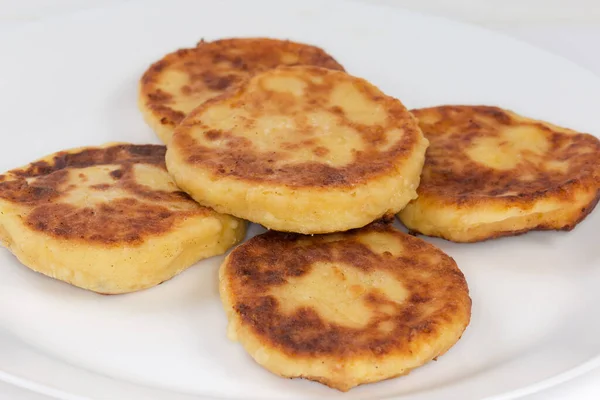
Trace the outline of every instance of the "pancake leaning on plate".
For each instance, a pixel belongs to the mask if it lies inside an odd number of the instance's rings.
[[[237,90],[208,101],[193,111],[176,129],[166,155],[167,168],[179,186],[199,202],[218,211],[259,223],[271,229],[304,233],[325,233],[361,227],[387,214],[396,213],[415,197],[427,144],[415,120],[400,101],[386,95],[365,80],[351,76],[343,72],[314,67],[298,66],[273,69],[256,75]]]
[[[480,106],[443,106],[412,111],[430,143],[420,185],[418,189],[419,197],[399,213],[400,220],[411,230],[432,236],[437,236],[459,242],[472,242],[535,230],[571,230],[593,210],[600,196],[600,141],[591,135],[579,133],[544,122],[530,119],[499,108]]]
[[[220,294],[229,321],[228,338],[240,342],[257,363],[274,373],[284,377],[300,377],[320,382],[344,392],[359,384],[375,382],[405,374],[444,353],[458,341],[470,320],[471,304],[466,281],[452,258],[425,241],[403,233],[386,224],[379,222],[357,230],[337,234],[309,236],[271,231],[251,239],[231,252],[220,268]]]
[[[200,259],[222,253],[244,237],[245,223],[231,216],[219,214],[212,210],[199,205],[178,189],[166,171],[164,164],[165,147],[152,145],[108,144],[101,147],[87,147],[58,152],[18,169],[0,175],[0,240],[23,264],[36,271],[79,287],[106,294],[124,293],[151,287],[171,278]]]
[[[264,38],[233,38],[208,42],[202,41],[194,48],[182,49],[167,55],[152,65],[141,78],[139,90],[139,106],[146,121],[164,143],[168,143],[174,128],[191,110],[205,101],[220,94],[244,81],[253,74],[282,65],[312,65],[339,70],[343,70],[342,66],[323,50],[311,45],[288,41]]]

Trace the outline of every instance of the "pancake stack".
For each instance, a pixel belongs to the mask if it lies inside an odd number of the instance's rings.
[[[270,229],[231,250],[219,269],[219,292],[229,322],[228,337],[240,342],[257,364],[280,376],[313,380],[342,391],[405,374],[447,352],[461,338],[472,317],[467,280],[451,257],[414,234],[436,236],[457,242],[474,242],[541,229],[571,230],[593,210],[600,196],[600,142],[595,137],[527,118],[499,108],[484,106],[443,106],[410,111],[398,100],[360,77],[353,76],[321,48],[306,44],[265,38],[236,38],[198,43],[197,47],[175,51],[150,66],[139,82],[138,105],[147,123],[167,146],[116,143],[64,151],[0,175],[0,240],[29,268],[80,287],[102,293],[124,293],[158,285],[203,258],[223,253],[242,240],[248,220]],[[396,214],[413,235],[403,233],[391,225]]]

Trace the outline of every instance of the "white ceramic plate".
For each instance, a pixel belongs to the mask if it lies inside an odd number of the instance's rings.
[[[473,302],[473,321],[460,342],[444,356],[405,377],[360,387],[343,394],[309,381],[281,379],[256,366],[239,345],[225,339],[226,322],[217,293],[217,271],[221,257],[209,259],[159,287],[129,295],[103,297],[36,274],[21,265],[6,251],[0,251],[0,379],[64,399],[315,399],[447,399],[511,398],[540,390],[600,364],[600,321],[595,310],[600,301],[600,249],[596,235],[600,214],[597,210],[572,233],[546,232],[467,245],[430,240],[455,258],[469,281]],[[230,2],[204,1],[163,1],[129,2],[115,8],[85,12],[36,24],[0,37],[0,116],[3,144],[0,148],[0,170],[10,169],[50,152],[74,146],[101,144],[107,141],[158,142],[136,110],[136,82],[148,64],[175,48],[193,45],[200,38],[263,35],[300,40],[323,46],[353,74],[365,77],[412,108],[452,102],[494,104],[586,132],[600,132],[600,80],[571,63],[497,34],[446,20],[357,2],[305,0],[297,2],[255,0]]]

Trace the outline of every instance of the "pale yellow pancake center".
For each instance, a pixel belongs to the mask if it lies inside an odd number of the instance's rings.
[[[298,278],[288,279],[288,284],[271,289],[270,294],[277,298],[283,313],[290,314],[301,308],[313,308],[323,320],[346,327],[359,329],[367,326],[376,312],[393,315],[396,310],[393,305],[386,304],[370,305],[366,300],[367,295],[374,293],[398,304],[404,302],[408,295],[408,291],[404,287],[396,278],[389,274],[380,270],[367,273],[355,267],[319,262],[312,265],[310,272]]]
[[[545,134],[535,127],[525,126],[518,126],[516,127],[507,127],[503,128],[499,136],[482,136],[476,139],[473,143],[466,151],[467,155],[473,160],[488,167],[500,170],[509,170],[515,168],[524,160],[539,165],[543,163],[543,157],[549,149],[549,144]]]

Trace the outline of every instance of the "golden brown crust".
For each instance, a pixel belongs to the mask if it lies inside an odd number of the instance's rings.
[[[568,202],[580,190],[594,189],[600,192],[600,141],[592,135],[582,134],[539,121],[528,119],[511,112],[496,107],[478,106],[441,106],[410,111],[418,120],[424,135],[430,140],[418,194],[434,198],[447,204],[455,204],[461,206],[472,206],[484,201],[526,209],[532,206],[536,200],[550,196]],[[520,161],[510,168],[494,168],[472,159],[465,151],[483,138],[498,139],[498,151],[513,152],[515,143],[500,137],[510,129],[524,129],[533,128],[549,146],[543,151],[533,151],[527,148],[518,149]],[[570,229],[593,209],[594,201],[590,207],[584,207],[578,220],[564,229]],[[555,168],[551,163],[561,163],[560,168]],[[542,224],[538,229],[545,229]]]
[[[191,99],[198,98],[197,106],[209,98],[216,96],[241,83],[253,74],[282,65],[312,65],[339,70],[345,69],[323,50],[314,46],[290,41],[265,38],[232,38],[209,42],[201,41],[195,48],[181,49],[168,55],[151,65],[141,78],[140,93],[144,105],[153,112],[154,116],[163,125],[176,126],[185,117],[185,111],[181,110],[174,97],[181,95]],[[177,92],[171,93],[161,89],[162,80],[166,72],[173,71],[183,74],[186,78],[182,85],[176,88]]]
[[[233,251],[224,265],[229,295],[233,300],[233,308],[243,324],[250,328],[265,343],[290,356],[297,357],[323,356],[347,359],[359,356],[383,357],[391,353],[412,355],[414,341],[424,341],[439,336],[446,325],[458,315],[466,315],[466,326],[471,305],[466,282],[454,260],[432,245],[398,231],[382,221],[361,229],[339,234],[335,240],[327,236],[309,236],[271,231],[251,239]],[[350,267],[366,273],[381,271],[390,274],[400,281],[409,293],[405,301],[400,303],[393,301],[373,287],[361,299],[374,312],[365,327],[357,328],[340,325],[323,319],[317,311],[309,307],[301,307],[290,313],[281,312],[279,300],[268,292],[272,289],[286,285],[290,279],[296,279],[310,273],[314,265],[319,262]],[[394,238],[403,250],[399,255],[389,252],[377,253],[358,239],[368,233],[381,233]],[[382,306],[390,308],[393,312],[378,312]],[[380,324],[387,324],[389,329],[381,330]],[[310,377],[323,381],[323,377]],[[340,279],[345,279],[341,272]]]
[[[134,165],[149,165],[167,171],[164,162],[165,146],[118,144],[107,147],[81,149],[74,151],[60,151],[50,158],[35,162],[24,168],[12,170],[0,176],[0,199],[28,209],[24,221],[29,228],[57,238],[90,242],[106,245],[139,244],[149,235],[159,235],[168,231],[177,221],[190,216],[207,215],[213,211],[198,205],[185,193],[178,190],[159,190],[137,183],[134,172]],[[87,175],[81,172],[85,167],[110,166],[111,170],[109,174],[113,182],[90,185],[89,191],[105,191],[113,187],[123,191],[122,197],[91,206],[79,208],[65,200],[77,187],[69,177],[74,176],[82,182],[87,182]]]
[[[544,122],[523,117],[512,112],[493,107],[481,106],[442,106],[412,111],[430,142],[418,192],[419,197],[410,203],[398,214],[403,223],[413,231],[458,242],[474,242],[506,236],[518,235],[533,230],[571,230],[594,209],[600,196],[600,142],[597,138]]]
[[[399,100],[386,95],[365,80],[348,75],[343,72],[314,67],[303,66],[299,67],[281,67],[256,76],[240,86],[237,91],[231,91],[207,102],[193,111],[176,129],[170,148],[181,153],[181,157],[191,166],[208,171],[216,178],[225,177],[254,183],[267,182],[290,187],[347,188],[390,173],[398,169],[415,151],[423,142],[422,135],[412,116]],[[267,115],[284,116],[289,119],[288,131],[278,138],[274,136],[270,147],[262,150],[251,138],[224,130],[219,130],[205,124],[205,116],[213,107],[223,105],[239,111],[245,117],[236,119],[234,128],[239,132],[251,132],[255,127],[256,121]],[[334,150],[336,146],[325,147],[320,143],[329,136],[345,140],[343,134],[327,132],[328,127],[310,120],[307,115],[320,111],[332,117],[331,124],[359,136],[358,147],[351,149],[350,162],[342,165],[331,164],[330,151]],[[346,84],[366,102],[373,108],[378,107],[386,116],[372,123],[364,123],[356,120],[357,110],[342,108],[332,100],[334,90]],[[270,89],[269,84],[276,79],[289,79],[304,87],[301,94]],[[315,161],[298,158],[295,152],[309,149]]]

